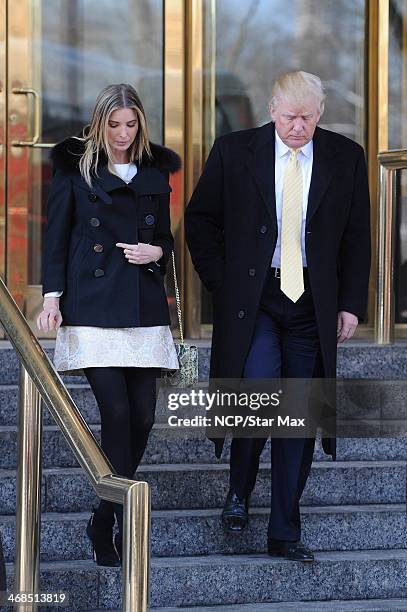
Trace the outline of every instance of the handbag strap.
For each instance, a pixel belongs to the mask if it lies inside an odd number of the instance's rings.
[[[174,280],[175,294],[176,303],[178,320],[180,333],[180,341],[181,345],[184,345],[183,327],[182,322],[182,317],[181,304],[179,290],[178,286],[176,268],[174,251],[172,251],[172,263]]]

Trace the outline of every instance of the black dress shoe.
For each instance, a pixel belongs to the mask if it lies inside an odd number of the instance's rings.
[[[225,530],[231,533],[235,533],[242,532],[248,522],[249,497],[245,498],[240,498],[233,492],[229,491],[221,516],[222,524]]]
[[[314,562],[314,554],[307,548],[304,545],[301,541],[293,541],[295,542],[270,539],[268,542],[268,554],[271,556],[279,556],[291,560],[305,562]]]
[[[98,514],[94,509],[87,525],[86,532],[92,544],[93,552],[93,557],[98,566],[119,567],[121,564],[120,560],[113,543],[113,537],[111,519],[107,521],[103,515]]]

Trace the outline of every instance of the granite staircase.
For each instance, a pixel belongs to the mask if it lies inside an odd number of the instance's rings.
[[[401,438],[338,439],[338,461],[334,463],[325,457],[318,443],[311,475],[302,499],[303,539],[316,553],[316,563],[307,566],[266,556],[266,538],[270,489],[269,466],[270,444],[266,446],[252,504],[250,526],[241,536],[225,535],[221,529],[219,515],[228,487],[227,452],[220,462],[215,460],[211,443],[193,433],[182,439],[165,422],[165,406],[158,406],[157,421],[138,477],[150,483],[152,491],[152,542],[151,607],[162,612],[174,612],[181,609],[208,612],[318,611],[322,610],[351,611],[407,610],[407,524],[406,505],[407,439]],[[69,593],[69,610],[120,609],[121,578],[119,569],[96,567],[84,529],[96,497],[48,413],[44,410],[41,559],[41,590],[45,592],[65,591]],[[15,501],[17,433],[18,365],[14,352],[6,346],[0,350],[0,526],[11,589],[15,540]],[[407,412],[407,388],[403,383],[407,370],[407,344],[383,347],[354,343],[339,350],[339,375],[344,377],[393,379],[399,381],[390,387],[388,401],[395,418]],[[97,436],[100,431],[98,411],[90,390],[83,379],[68,378],[67,383],[75,401]],[[200,348],[201,380],[208,375],[209,346]]]

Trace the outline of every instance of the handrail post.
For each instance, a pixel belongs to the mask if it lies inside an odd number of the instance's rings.
[[[38,593],[39,585],[40,545],[41,496],[41,450],[42,428],[41,401],[39,392],[22,364],[20,371],[19,416],[18,468],[17,485],[16,532],[15,563],[14,593]],[[16,611],[21,612],[33,612],[38,609],[37,603],[16,604]]]
[[[395,318],[394,274],[395,266],[396,198],[396,172],[406,167],[405,151],[398,162],[396,152],[390,152],[379,155],[380,168],[379,173],[379,194],[377,240],[377,285],[375,331],[375,343],[382,345],[394,343]]]
[[[14,592],[38,593],[41,490],[41,409],[39,396],[43,400],[89,479],[97,495],[104,499],[125,505],[124,517],[125,521],[123,549],[123,609],[129,612],[147,612],[149,599],[150,525],[150,494],[148,484],[114,475],[112,467],[101,450],[94,436],[38,341],[31,330],[0,276],[0,321],[27,371],[22,371],[20,388],[21,398],[18,495],[17,504],[17,535]],[[33,612],[36,607],[17,607],[18,612]]]
[[[150,486],[145,482],[138,482],[130,486],[124,500],[124,518],[122,592],[123,612],[145,612],[149,609],[150,533],[150,507],[151,503],[150,496]]]

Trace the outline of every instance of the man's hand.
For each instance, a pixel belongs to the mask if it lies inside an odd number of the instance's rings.
[[[340,343],[350,339],[354,334],[358,324],[358,318],[353,314],[345,311],[341,311],[338,313],[337,328],[337,342]]]
[[[62,316],[59,307],[59,298],[53,297],[44,297],[43,309],[37,319],[37,326],[39,330],[50,331],[54,329],[57,330],[61,326],[62,320]]]
[[[147,264],[151,262],[156,262],[163,256],[163,252],[161,247],[143,243],[134,244],[134,245],[123,243],[116,243],[116,246],[121,248],[124,250],[124,254],[129,263],[136,264]]]

